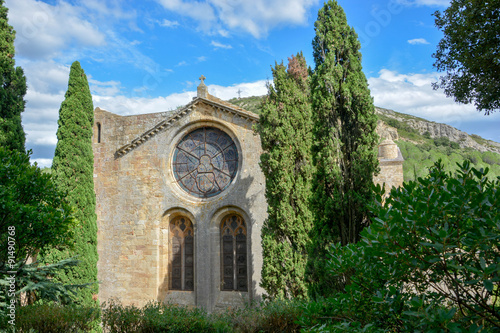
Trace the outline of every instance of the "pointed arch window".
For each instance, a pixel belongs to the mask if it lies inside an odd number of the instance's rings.
[[[185,290],[190,291],[194,290],[194,230],[191,222],[188,218],[180,216],[174,219],[170,223],[169,229],[170,256],[169,264],[170,278],[170,290]]]
[[[244,221],[239,215],[230,215],[223,220],[221,224],[222,268],[222,290],[227,291],[248,291],[247,257],[247,229]]]

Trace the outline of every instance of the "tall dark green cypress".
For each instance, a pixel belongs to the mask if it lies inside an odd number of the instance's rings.
[[[58,189],[66,192],[68,201],[75,209],[75,217],[79,223],[75,235],[75,243],[74,250],[70,253],[53,251],[48,260],[58,261],[68,256],[75,257],[81,261],[79,265],[65,274],[60,276],[61,282],[69,284],[80,284],[97,282],[97,229],[95,207],[96,203],[93,179],[93,165],[92,132],[94,119],[93,112],[93,104],[87,78],[79,62],[75,61],[71,67],[67,92],[59,110],[59,116],[57,136],[58,140],[52,166],[52,173]],[[76,302],[83,305],[94,305],[93,296],[96,297],[98,290],[97,283],[88,288],[82,289],[79,293]]]
[[[311,150],[312,132],[311,108],[309,100],[309,77],[305,59],[301,53],[289,58],[288,69],[281,63],[272,68],[273,76],[273,84],[268,86],[268,95],[264,101],[257,130],[260,135],[263,151],[260,164],[266,179],[266,197],[268,205],[268,216],[262,228],[263,264],[261,285],[270,297],[285,298],[306,297],[305,270],[307,262],[307,247],[313,218],[310,209],[312,166]]]
[[[21,114],[24,110],[25,106],[24,96],[27,89],[24,73],[21,67],[15,67],[14,55],[15,51],[14,46],[15,32],[8,22],[7,14],[8,10],[4,5],[4,0],[0,0],[0,93],[0,146],[4,147],[10,150],[16,150],[25,153],[25,134],[21,122]]]
[[[312,105],[314,112],[314,143],[313,150],[314,162],[317,168],[314,179],[315,224],[312,234],[313,239],[308,268],[312,295],[321,295],[331,289],[338,289],[338,284],[325,269],[325,259],[329,246],[333,242],[340,242],[344,245],[357,242],[360,238],[360,232],[368,224],[368,213],[367,204],[373,199],[371,190],[373,175],[378,170],[377,150],[376,117],[366,78],[362,71],[360,45],[355,30],[348,25],[344,11],[335,0],[329,0],[319,11],[315,27],[315,36],[313,43],[315,66],[311,84]]]

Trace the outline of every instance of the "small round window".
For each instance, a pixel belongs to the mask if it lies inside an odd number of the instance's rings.
[[[232,139],[225,133],[218,129],[211,127],[202,127],[188,134],[176,145],[173,160],[173,169],[176,180],[181,187],[190,194],[200,198],[207,198],[212,197],[222,192],[228,187],[235,176],[238,165],[238,154],[236,146]]]

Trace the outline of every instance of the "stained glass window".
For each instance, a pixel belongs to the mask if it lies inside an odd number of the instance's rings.
[[[248,291],[247,258],[247,246],[246,237],[247,232],[245,222],[240,216],[234,215],[230,215],[223,220],[221,225],[222,269],[222,290],[231,291],[235,290],[240,291]]]
[[[169,265],[170,273],[170,290],[194,290],[194,236],[193,227],[191,221],[185,217],[177,217],[170,224],[170,261]]]
[[[205,198],[212,197],[220,193],[229,186],[236,174],[238,165],[238,152],[234,141],[225,133],[217,128],[207,127],[202,127],[186,135],[176,146],[173,158],[173,169],[176,181],[184,190],[193,195],[200,198]]]

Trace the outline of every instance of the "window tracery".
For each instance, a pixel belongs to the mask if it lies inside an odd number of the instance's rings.
[[[239,215],[230,215],[223,220],[221,224],[222,270],[222,290],[229,291],[248,291],[247,257],[247,229],[244,221]]]
[[[169,268],[170,274],[170,290],[194,290],[194,232],[192,223],[188,218],[180,216],[170,222],[169,230],[170,256]]]
[[[174,152],[173,161],[173,167],[174,175],[176,180],[183,190],[194,196],[201,198],[207,198],[212,197],[222,192],[228,187],[235,176],[238,166],[238,152],[235,143],[228,134],[216,128],[210,127],[204,127],[195,130],[185,136],[177,145]]]

